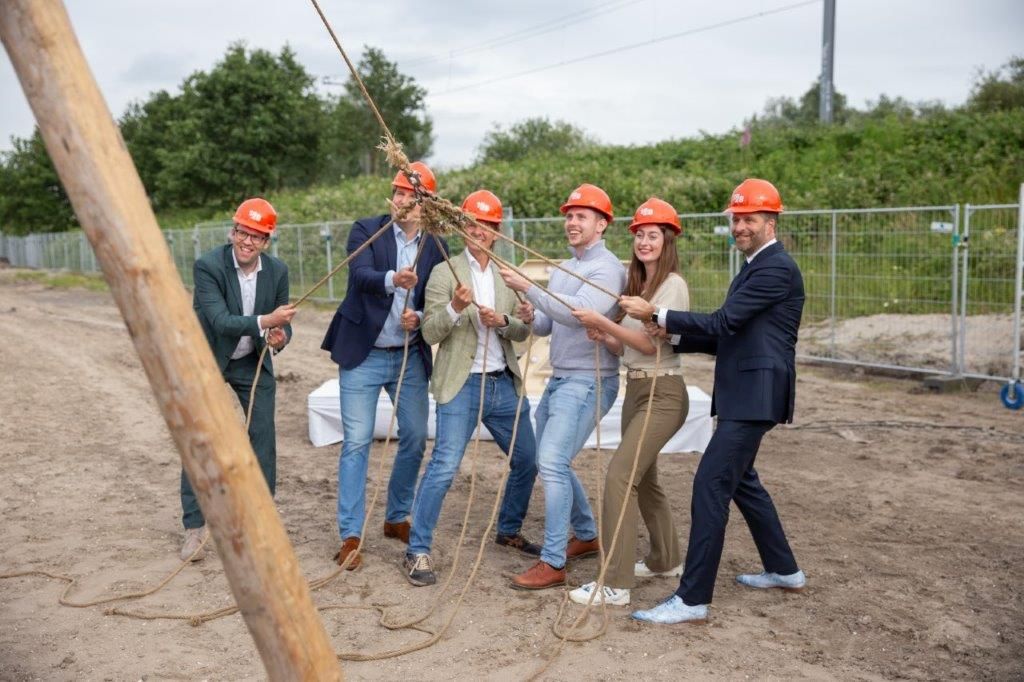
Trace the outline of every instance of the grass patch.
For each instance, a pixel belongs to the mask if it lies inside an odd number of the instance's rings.
[[[56,289],[86,289],[92,291],[109,291],[109,287],[101,274],[61,272],[18,269],[0,275],[3,279],[7,279],[16,283],[33,283]]]

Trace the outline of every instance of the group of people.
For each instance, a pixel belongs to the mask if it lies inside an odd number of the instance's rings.
[[[791,421],[795,390],[795,344],[805,297],[800,270],[775,236],[782,205],[777,189],[766,180],[747,179],[734,190],[728,206],[736,246],[747,259],[720,308],[708,314],[690,312],[687,284],[680,272],[676,238],[683,232],[675,207],[653,196],[637,208],[632,221],[633,249],[628,268],[605,246],[604,235],[615,217],[609,195],[593,184],[580,184],[560,208],[570,254],[543,288],[491,256],[503,218],[502,201],[486,188],[473,191],[461,205],[472,221],[463,253],[450,256],[447,242],[423,229],[421,195],[438,191],[435,176],[423,162],[416,162],[393,178],[390,214],[356,220],[348,237],[348,288],[321,345],[338,365],[343,439],[338,466],[337,520],[341,544],[333,559],[350,570],[360,567],[366,526],[365,499],[369,454],[380,391],[385,389],[395,406],[399,438],[387,489],[383,535],[405,544],[401,571],[414,587],[436,583],[432,538],[445,498],[480,419],[510,461],[494,542],[535,559],[510,582],[513,589],[540,590],[566,584],[566,562],[606,552],[607,575],[570,591],[573,602],[628,606],[636,578],[680,577],[679,589],[657,606],[631,614],[637,621],[705,623],[719,565],[730,503],[735,501],[752,533],[765,570],[736,577],[744,586],[800,591],[805,585],[771,499],[753,466],[762,437],[777,423]],[[236,211],[231,241],[196,260],[194,307],[224,376],[246,410],[258,360],[265,345],[279,352],[291,338],[287,266],[264,251],[277,221],[272,207],[263,199],[249,199]],[[693,480],[689,540],[684,560],[667,493],[658,482],[658,453],[687,419],[688,397],[680,355],[691,351],[717,355],[711,413],[719,420]],[[619,392],[620,364],[627,370],[621,442],[606,471],[600,536],[587,493],[571,466],[599,419],[609,411]],[[255,390],[249,437],[272,494],[275,480],[273,370],[267,358]],[[514,344],[531,335],[550,336],[551,375],[532,420]],[[206,530],[193,490],[183,472],[180,489],[186,533],[181,559],[200,558]],[[544,490],[544,536],[540,545],[525,538],[522,529],[538,473]],[[420,477],[427,439],[428,389],[436,402],[436,437],[429,461]],[[649,552],[636,560],[639,516],[651,537]]]

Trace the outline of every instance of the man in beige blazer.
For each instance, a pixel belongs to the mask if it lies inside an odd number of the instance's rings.
[[[460,465],[465,450],[477,426],[477,416],[483,391],[482,421],[506,455],[511,452],[510,471],[498,520],[496,543],[538,557],[541,547],[524,539],[520,531],[527,511],[536,473],[536,443],[527,401],[523,401],[515,444],[511,443],[519,394],[525,390],[512,342],[527,339],[530,327],[515,316],[518,302],[513,291],[505,286],[496,267],[482,247],[469,242],[464,252],[450,259],[458,282],[445,262],[434,267],[428,281],[421,334],[428,344],[439,344],[430,387],[436,402],[436,438],[431,458],[420,481],[413,506],[410,539],[403,565],[408,581],[415,586],[435,584],[436,578],[430,554],[433,534],[445,496]],[[482,224],[469,227],[469,235],[488,250],[496,240],[502,217],[501,201],[488,190],[476,190],[465,199],[461,208]]]

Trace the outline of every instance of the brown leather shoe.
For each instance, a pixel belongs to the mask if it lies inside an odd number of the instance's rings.
[[[410,529],[411,527],[409,521],[403,521],[396,523],[391,523],[384,521],[384,536],[387,538],[393,538],[398,539],[407,544],[409,543]]]
[[[344,540],[340,550],[334,555],[334,561],[341,566],[345,561],[359,546],[360,542],[360,538],[356,537],[349,537]],[[361,551],[353,557],[345,569],[351,571],[356,569],[361,565],[362,559]]]
[[[599,553],[599,542],[598,538],[586,541],[581,540],[573,536],[568,542],[566,550],[566,556],[567,560],[580,558],[593,555]]]
[[[543,561],[538,561],[524,572],[512,578],[511,588],[527,590],[539,590],[566,584],[566,568],[556,568]]]

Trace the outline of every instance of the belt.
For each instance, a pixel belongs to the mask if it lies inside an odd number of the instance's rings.
[[[402,352],[406,349],[404,345],[398,345],[400,346],[378,347],[375,346],[373,349],[376,350],[388,352]],[[412,343],[409,344],[410,351],[414,347]]]
[[[656,372],[653,370],[628,369],[626,374],[628,379],[638,379],[651,378],[657,376],[682,376],[682,369],[663,369]]]
[[[509,372],[508,367],[502,369],[484,373],[483,374],[489,377],[494,378],[498,378],[504,375]],[[479,375],[482,373],[473,373]]]

